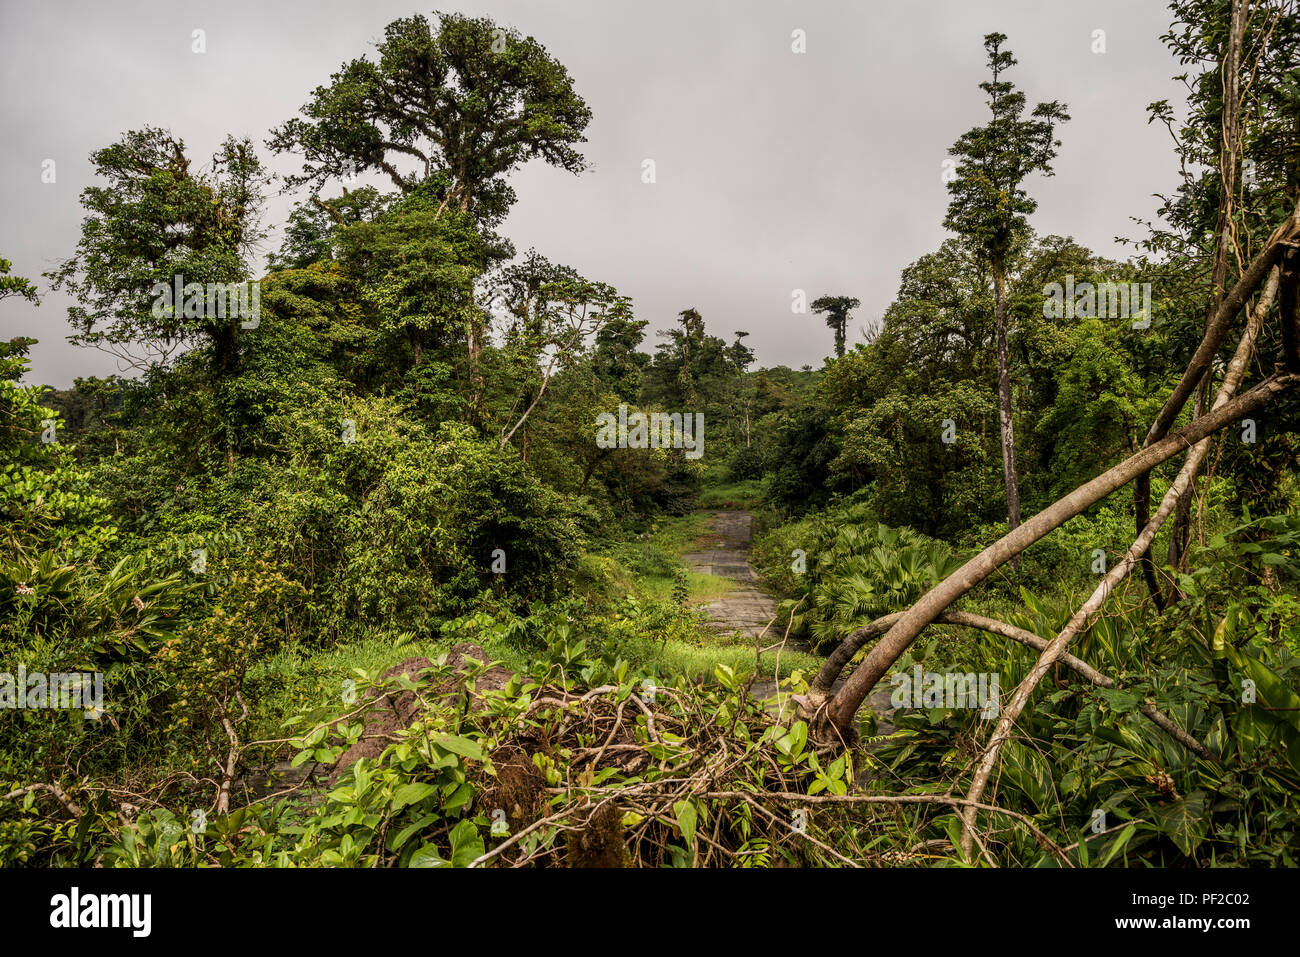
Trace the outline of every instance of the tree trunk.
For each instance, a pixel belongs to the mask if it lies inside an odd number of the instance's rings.
[[[481,427],[483,420],[482,407],[484,395],[484,383],[481,366],[485,318],[474,304],[474,288],[471,282],[470,297],[471,318],[467,321],[467,350],[468,372],[471,395],[469,415],[470,423],[477,428]],[[453,193],[458,193],[458,204],[462,213],[469,214],[473,205],[472,193],[467,184],[468,178],[463,171],[458,171],[455,181],[458,185],[448,192],[447,199],[451,199]]]
[[[484,386],[481,364],[483,329],[481,320],[476,317],[468,322],[467,343],[468,373],[471,391],[470,414],[471,422],[477,426],[482,422],[482,406]]]
[[[422,357],[422,336],[420,330],[411,327],[408,334],[414,357],[413,366],[417,367],[420,365]]]
[[[1190,527],[1190,517],[1192,501],[1195,497],[1194,478],[1191,493],[1179,499],[1172,524],[1166,564],[1174,568],[1179,568],[1186,549]]]
[[[997,350],[1000,432],[1008,515],[1009,531],[1014,531],[1021,524],[1021,513],[1018,486],[1009,366],[1004,263],[999,255],[993,259],[992,265],[995,299],[995,315]]]
[[[1205,323],[1207,333],[1223,306],[1229,253],[1231,246],[1237,172],[1240,156],[1240,59],[1247,19],[1247,4],[1240,0],[1233,0],[1229,34],[1219,72],[1223,92],[1220,147],[1218,161],[1222,189],[1216,218],[1215,233],[1216,243],[1211,275],[1212,282],[1206,310]],[[1184,557],[1190,522],[1192,494],[1180,499],[1171,529],[1167,564],[1177,567]],[[1149,521],[1150,495],[1149,476],[1145,476],[1135,486],[1135,531],[1139,534]],[[1165,603],[1162,589],[1156,578],[1153,560],[1149,551],[1140,557],[1144,579],[1158,609],[1162,610]],[[1197,398],[1194,415],[1204,415],[1208,402],[1211,372],[1207,361],[1195,379]],[[1163,435],[1154,425],[1147,442]],[[1193,474],[1191,480],[1193,491],[1196,478]]]
[[[590,460],[584,472],[583,478],[578,493],[579,496],[586,494],[589,483],[602,457],[598,455]]]
[[[1224,97],[1222,110],[1219,167],[1222,189],[1216,220],[1215,232],[1216,242],[1211,276],[1212,282],[1205,317],[1206,327],[1211,322],[1224,296],[1231,243],[1239,147],[1240,84],[1239,80],[1241,51],[1246,25],[1246,4],[1239,0],[1234,0],[1227,48],[1221,70]],[[1180,498],[1172,523],[1167,564],[1177,567],[1185,553],[1196,478],[1194,473],[1191,478],[1191,493]],[[1204,415],[1209,402],[1211,373],[1207,370],[1198,383],[1194,415]]]

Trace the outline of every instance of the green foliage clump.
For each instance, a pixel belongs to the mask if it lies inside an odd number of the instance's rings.
[[[1182,597],[1155,621],[1142,603],[1130,599],[1097,620],[1073,643],[1070,651],[1116,681],[1113,688],[1098,687],[1067,671],[1051,686],[1040,687],[1003,751],[998,790],[998,806],[1031,816],[1077,866],[1295,866],[1300,817],[1293,800],[1300,781],[1300,697],[1294,689],[1298,674],[1295,584],[1300,578],[1294,546],[1300,541],[1300,523],[1290,514],[1244,523],[1193,552],[1190,571],[1178,576]],[[968,785],[972,743],[988,733],[979,711],[939,707],[894,713],[898,727],[877,754],[889,766],[921,784],[942,782],[959,790]],[[923,658],[931,669],[943,658],[954,672],[999,674],[1003,696],[1028,673],[1038,653],[983,636],[950,644],[932,659],[917,651],[897,663],[904,671]],[[1019,612],[1005,613],[1006,620],[1050,641],[1070,617],[1074,604],[1022,592]],[[1062,866],[1027,830],[1010,829],[998,850],[1005,860],[1024,866]],[[1141,710],[1152,704],[1209,749],[1211,758],[1204,761],[1166,735]]]
[[[869,507],[862,504],[831,509],[812,518],[770,531],[757,548],[758,562],[766,577],[787,599],[780,607],[789,618],[791,635],[808,637],[816,650],[828,651],[855,629],[893,611],[904,609],[960,565],[948,546],[906,527],[895,528],[876,521]]]

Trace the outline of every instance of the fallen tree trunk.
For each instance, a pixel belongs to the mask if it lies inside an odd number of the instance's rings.
[[[1245,394],[1170,435],[1166,435],[1219,348],[1233,318],[1276,264],[1300,241],[1300,201],[1291,215],[1279,226],[1216,311],[1197,350],[1149,431],[1142,450],[1076,489],[994,543],[931,590],[897,620],[837,694],[810,716],[812,733],[826,740],[852,738],[852,718],[868,693],[926,625],[961,596],[1048,533],[1129,482],[1144,479],[1153,468],[1248,413],[1262,407],[1300,381],[1300,373],[1279,370]]]
[[[1118,584],[1125,578],[1146,552],[1159,529],[1191,488],[1192,481],[1209,447],[1207,436],[1193,446],[1183,467],[1163,498],[1157,511],[1128,550],[1124,558],[1108,572],[1090,597],[1075,613],[1065,627],[1043,652],[1029,673],[1017,688],[1010,703],[1002,712],[981,758],[967,796],[969,801],[978,802],[982,796],[1003,744],[1010,736],[1016,720],[1027,705],[1032,692],[1054,662],[1061,658],[1070,642],[1089,624]],[[1264,316],[1269,310],[1278,290],[1279,269],[1273,268],[1263,293],[1248,321],[1247,328],[1227,369],[1210,415],[1196,421],[1203,421],[1226,408],[1247,370]],[[968,857],[973,851],[975,814],[969,806],[963,813],[962,850]]]
[[[853,657],[866,643],[884,633],[903,616],[904,612],[896,612],[881,617],[857,629],[844,639],[826,660],[811,684],[806,700],[808,706],[814,710],[822,705],[831,694],[833,685]],[[1046,646],[1046,641],[1030,632],[991,618],[961,611],[948,610],[935,617],[934,623],[971,627],[1008,638],[1039,650]],[[1066,663],[1094,683],[1105,679],[1079,659],[1072,659]]]
[[[1239,281],[1225,297],[1207,327],[1203,338],[1182,376],[1151,426],[1145,441],[1148,446],[1163,438],[1179,415],[1203,373],[1207,370],[1227,334],[1232,320],[1278,262],[1285,250],[1300,239],[1300,203],[1296,209],[1272,235],[1259,255],[1249,265]]]
[[[814,709],[824,701],[845,665],[864,644],[885,631],[903,615],[899,612],[884,616],[859,629],[846,638],[829,658],[811,684],[805,704]],[[947,610],[936,617],[934,623],[970,627],[1007,638],[1041,652],[1048,650],[1049,642],[1029,631],[989,617],[961,611]],[[1212,760],[1212,755],[1200,741],[1182,729],[1150,701],[1144,701],[1138,710],[1179,743],[1203,759]],[[1117,688],[1115,680],[1103,674],[1081,659],[1063,652],[1059,660],[1093,685],[1104,688]]]
[[[984,550],[928,592],[893,624],[839,691],[813,716],[813,730],[828,740],[851,737],[852,718],[866,696],[921,631],[956,600],[987,578],[993,571],[1056,528],[1126,484],[1231,423],[1264,406],[1300,382],[1300,373],[1276,372],[1248,392],[1137,453],[1078,488]]]
[[[1274,231],[1260,253],[1247,267],[1234,287],[1220,302],[1207,321],[1203,338],[1182,376],[1154,420],[1144,440],[1144,449],[1164,438],[1198,384],[1205,374],[1228,332],[1231,322],[1266,276],[1284,257],[1300,237],[1300,202],[1291,215]],[[1145,473],[1137,477],[1134,488],[1135,532],[1139,533],[1147,525],[1150,514],[1150,476]],[[1154,565],[1144,552],[1142,559],[1145,581],[1159,609],[1164,603],[1162,591],[1155,575]],[[1289,324],[1284,313],[1283,318],[1284,337]],[[1300,371],[1288,366],[1289,371]]]

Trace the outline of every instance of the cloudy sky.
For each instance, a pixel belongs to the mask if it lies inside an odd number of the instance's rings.
[[[852,339],[892,301],[901,268],[940,244],[947,197],[941,177],[946,150],[961,133],[985,120],[983,34],[1000,30],[1020,63],[1009,75],[1031,101],[1063,99],[1074,119],[1062,129],[1056,176],[1028,184],[1041,206],[1031,222],[1042,233],[1068,234],[1103,254],[1126,256],[1113,239],[1142,233],[1129,216],[1149,217],[1177,179],[1167,131],[1146,121],[1145,106],[1159,98],[1181,103],[1180,68],[1158,40],[1171,19],[1162,0],[717,0],[465,0],[442,8],[486,16],[535,37],[566,65],[594,114],[584,151],[592,168],[578,177],[533,162],[511,180],[520,198],[504,228],[521,252],[530,246],[632,296],[638,316],[661,330],[686,306],[699,308],[710,332],[727,337],[745,328],[762,365],[818,365],[833,344],[819,317],[791,314],[791,290],[860,297]],[[346,60],[369,53],[391,19],[431,10],[398,0],[223,0],[219,2],[0,0],[0,257],[13,260],[15,273],[34,279],[72,252],[79,234],[81,190],[92,182],[88,155],[134,127],[163,125],[184,139],[192,157],[209,157],[227,132],[263,140]],[[47,293],[40,308],[10,300],[0,303],[0,337],[35,336],[31,380],[67,387],[75,376],[119,372],[113,357],[67,344],[66,297]],[[275,196],[265,212],[273,251],[293,196]],[[294,158],[264,154],[273,171],[295,170]],[[640,181],[645,158],[656,163],[657,183]],[[191,52],[195,29],[206,30],[206,53]],[[56,182],[42,183],[42,162],[56,162]],[[806,33],[806,54],[791,50],[794,30]],[[1105,30],[1105,53],[1092,53],[1096,30]]]

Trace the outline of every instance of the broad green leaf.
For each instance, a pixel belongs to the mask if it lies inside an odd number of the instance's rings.
[[[1105,867],[1126,845],[1138,826],[1134,823],[1130,823],[1123,828],[1111,843],[1099,863],[1099,867]]]
[[[692,801],[679,801],[674,806],[674,810],[681,833],[689,847],[693,842],[697,820],[697,809]]]
[[[408,783],[398,788],[394,794],[391,804],[391,811],[396,812],[409,805],[417,803],[425,799],[434,793],[436,789],[433,785],[425,783]]]
[[[466,867],[485,852],[484,842],[476,826],[472,820],[467,819],[460,821],[451,831],[452,857],[452,866],[460,868]]]
[[[398,851],[413,834],[437,819],[438,815],[434,814],[426,814],[388,839],[388,848],[393,851]]]
[[[1205,791],[1196,790],[1170,805],[1158,810],[1157,815],[1161,832],[1167,835],[1184,854],[1191,856],[1205,835],[1208,829],[1208,811]]]
[[[411,868],[419,868],[442,867],[448,866],[448,862],[440,855],[436,847],[431,844],[425,844],[419,848],[412,854],[407,866]]]
[[[479,745],[471,739],[461,736],[447,735],[435,738],[435,744],[446,750],[480,762],[484,761],[485,757]]]

